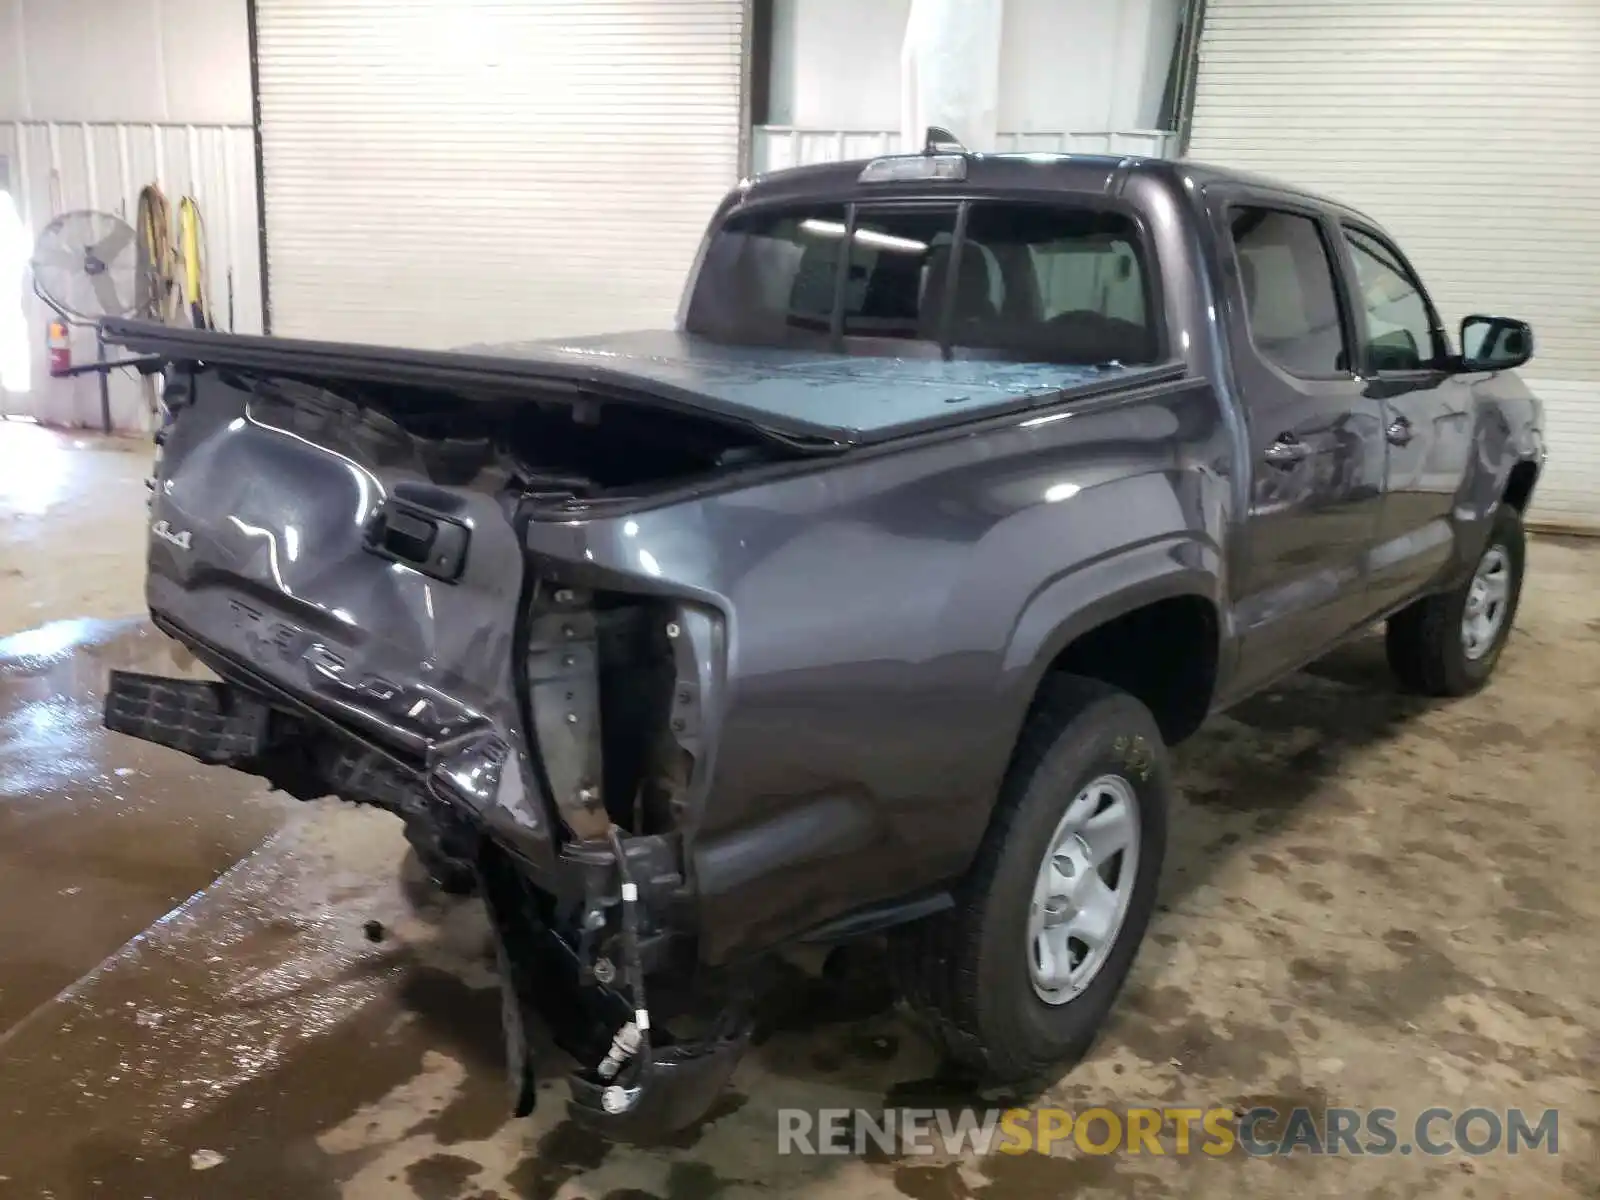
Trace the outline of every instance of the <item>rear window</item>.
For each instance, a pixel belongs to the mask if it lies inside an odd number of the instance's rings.
[[[1082,207],[978,201],[970,203],[964,237],[957,247],[958,206],[857,206],[847,261],[840,267],[850,214],[840,205],[735,216],[713,235],[685,318],[689,331],[715,340],[748,344],[830,346],[858,353],[916,353],[948,348],[952,355],[1070,363],[1155,362],[1159,341],[1143,248],[1132,220],[1123,214]],[[839,300],[837,343],[834,339],[835,300]]]
[[[942,297],[953,250],[957,210],[954,205],[930,209],[876,210],[858,207],[854,237],[851,242],[842,309],[842,332],[846,338],[889,338],[938,344]]]
[[[838,268],[846,225],[846,210],[841,206],[787,213],[749,214],[733,217],[718,230],[708,248],[690,304],[686,325],[692,330],[725,341],[778,345],[809,344],[825,345],[829,335]]]

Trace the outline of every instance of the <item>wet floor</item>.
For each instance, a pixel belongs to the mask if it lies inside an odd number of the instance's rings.
[[[62,434],[19,421],[0,420],[0,636],[36,628],[59,618],[122,618],[142,612],[142,557],[152,445],[145,439]]]
[[[110,737],[99,726],[99,702],[108,669],[125,665],[169,674],[182,669],[168,640],[137,620],[114,622],[62,621],[0,640],[0,1036],[190,894],[209,886],[219,874],[252,850],[282,819],[286,805],[269,802],[246,780],[134,740]]]
[[[1490,690],[1468,701],[1436,707],[1394,693],[1374,642],[1359,644],[1212,724],[1178,755],[1182,789],[1160,910],[1114,1020],[1086,1062],[1024,1099],[1049,1105],[1352,1106],[1561,1109],[1559,1154],[1251,1159],[1139,1155],[815,1158],[777,1153],[779,1109],[985,1106],[1004,1102],[945,1080],[926,1042],[899,1016],[870,946],[830,976],[797,962],[761,1006],[761,1037],[711,1119],[662,1148],[608,1146],[563,1119],[560,1083],[548,1082],[532,1119],[505,1121],[496,991],[480,913],[427,889],[407,859],[396,822],[371,810],[281,802],[245,780],[97,730],[96,713],[108,665],[186,670],[165,641],[137,621],[50,625],[0,649],[0,1197],[418,1198],[422,1200],[676,1200],[834,1194],[938,1200],[1135,1195],[1600,1196],[1600,820],[1600,548],[1539,540],[1519,631]],[[139,604],[130,569],[87,585],[95,602]]]

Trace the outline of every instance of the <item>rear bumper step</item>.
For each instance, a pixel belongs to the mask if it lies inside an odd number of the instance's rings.
[[[105,702],[104,725],[110,730],[178,750],[208,764],[234,764],[258,758],[270,744],[271,708],[225,684],[205,681],[180,680],[113,669]]]

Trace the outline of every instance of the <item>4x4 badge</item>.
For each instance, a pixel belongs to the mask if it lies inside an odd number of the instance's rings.
[[[156,522],[152,527],[152,533],[157,537],[183,550],[187,551],[192,548],[192,534],[189,530],[175,531],[166,520],[162,519]]]

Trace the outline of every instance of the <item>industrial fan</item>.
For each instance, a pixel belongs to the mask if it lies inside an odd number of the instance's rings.
[[[36,295],[66,319],[78,323],[92,323],[105,316],[127,316],[137,306],[137,256],[133,228],[118,216],[104,212],[81,210],[59,215],[46,226],[37,239],[31,264]]]
[[[112,429],[108,375],[112,370],[131,368],[146,374],[161,367],[159,357],[141,356],[107,361],[99,323],[101,318],[129,315],[141,304],[140,271],[133,227],[118,216],[100,211],[78,210],[55,217],[37,237],[31,262],[34,293],[61,318],[62,324],[51,329],[51,375],[58,378],[97,373],[100,379],[102,422],[107,433]],[[66,325],[91,325],[96,331],[96,360],[87,364],[72,365]]]

